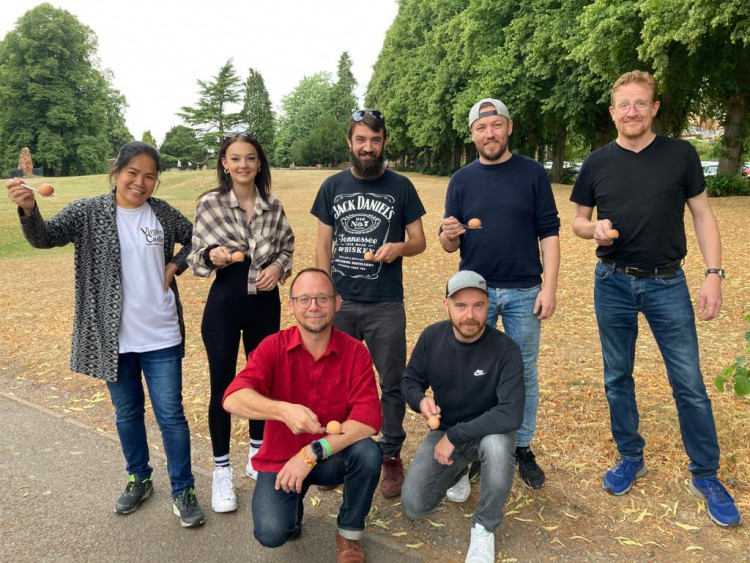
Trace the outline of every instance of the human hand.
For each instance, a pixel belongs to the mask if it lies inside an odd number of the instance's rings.
[[[451,216],[450,217],[444,218],[442,222],[442,231],[443,233],[449,241],[455,241],[462,235],[466,232],[465,226],[458,221],[455,217]]]
[[[426,396],[420,401],[419,405],[421,414],[426,418],[439,415],[441,411],[439,406],[437,406],[433,397]]]
[[[256,280],[256,288],[260,291],[270,291],[276,286],[282,274],[281,267],[274,263],[261,270]]]
[[[434,459],[439,463],[443,465],[452,465],[453,461],[451,457],[455,449],[454,445],[449,440],[446,433],[444,434],[440,441],[436,445],[434,449]]]
[[[534,315],[540,320],[548,319],[553,315],[556,309],[556,295],[554,291],[543,287],[536,299],[533,310]]]
[[[401,256],[401,250],[403,243],[386,243],[377,250],[374,255],[374,261],[379,262],[391,263],[399,257]]]
[[[291,492],[301,493],[304,480],[309,474],[312,471],[313,467],[308,466],[302,458],[301,453],[297,453],[284,465],[277,475],[275,483],[275,490],[281,489],[288,493]],[[310,458],[310,452],[306,453]]]
[[[178,268],[176,264],[172,263],[168,263],[165,267],[165,274],[164,291],[167,292],[170,286],[176,275]]]
[[[221,267],[233,262],[232,259],[231,254],[228,249],[224,246],[219,246],[212,249],[209,253],[209,257],[212,263],[217,267]]]
[[[12,178],[5,183],[8,190],[8,197],[21,208],[23,209],[25,216],[31,216],[36,204],[34,191],[23,186],[22,180],[18,178]]]
[[[282,414],[282,420],[294,434],[300,434],[304,433],[315,434],[322,434],[326,433],[325,427],[322,427],[317,415],[311,410],[303,405],[287,403]]]
[[[701,321],[709,321],[717,317],[720,311],[722,303],[722,297],[721,278],[717,275],[713,274],[709,274],[702,285],[699,293],[698,308],[698,315]]]
[[[613,229],[612,222],[608,219],[604,219],[596,222],[595,225],[594,235],[593,237],[595,241],[598,245],[603,246],[609,246],[613,245],[614,241],[613,239],[607,236],[606,232]]]

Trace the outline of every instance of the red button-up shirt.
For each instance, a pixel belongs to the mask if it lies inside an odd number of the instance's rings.
[[[226,390],[224,398],[243,388],[250,388],[271,399],[304,405],[316,413],[323,427],[330,421],[354,420],[380,431],[382,413],[370,354],[364,344],[337,329],[332,329],[331,338],[325,353],[316,361],[303,345],[298,327],[294,326],[267,337],[250,355],[246,366],[236,377]],[[312,434],[293,434],[283,422],[268,420],[265,425],[263,445],[253,458],[253,467],[259,471],[278,472],[290,458],[297,454],[302,447],[323,436]]]

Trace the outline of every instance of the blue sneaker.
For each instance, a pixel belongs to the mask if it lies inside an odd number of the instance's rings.
[[[630,490],[635,479],[641,477],[646,474],[648,470],[642,457],[638,461],[620,459],[615,466],[607,471],[603,479],[603,486],[605,490],[615,495],[624,495]]]
[[[705,501],[708,515],[712,521],[718,525],[726,527],[737,526],[741,523],[741,517],[733,499],[719,480],[715,477],[702,479],[696,478],[692,478],[689,484],[689,488],[692,493],[699,498]]]

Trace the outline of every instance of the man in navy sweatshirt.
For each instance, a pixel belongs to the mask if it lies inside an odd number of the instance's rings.
[[[542,488],[546,475],[537,464],[530,446],[534,436],[539,398],[537,364],[542,320],[552,317],[556,307],[556,294],[560,256],[558,214],[550,183],[542,165],[531,159],[511,152],[507,143],[514,127],[508,111],[502,101],[487,98],[479,101],[470,109],[469,124],[472,138],[480,157],[454,174],[448,185],[444,216],[439,235],[441,246],[448,252],[460,251],[459,270],[472,270],[482,275],[487,281],[490,301],[486,323],[494,328],[500,315],[505,333],[519,344],[523,357],[526,398],[523,424],[516,436],[516,459],[522,481],[532,488]],[[482,228],[476,228],[477,218]]]
[[[494,562],[494,532],[503,519],[503,507],[512,486],[515,469],[515,431],[521,426],[525,396],[523,384],[523,364],[520,348],[510,337],[485,324],[489,302],[486,282],[479,274],[467,270],[456,273],[448,282],[443,306],[450,319],[428,326],[421,334],[402,378],[402,388],[405,400],[414,411],[422,414],[432,429],[417,452],[405,478],[401,494],[402,509],[410,518],[422,517],[439,505],[444,495],[457,502],[464,502],[470,495],[469,479],[466,471],[470,463],[481,462],[480,500],[472,517],[471,541],[467,561]],[[432,390],[432,397],[424,393],[429,386]]]

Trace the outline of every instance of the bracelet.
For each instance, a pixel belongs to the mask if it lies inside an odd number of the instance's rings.
[[[332,450],[330,446],[325,438],[321,438],[323,439],[318,440],[323,447],[325,454],[323,459],[327,459],[328,457],[332,455]]]
[[[305,446],[301,448],[300,453],[303,460],[305,464],[309,467],[314,467],[317,463],[309,458],[306,453],[306,446]]]

